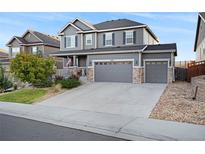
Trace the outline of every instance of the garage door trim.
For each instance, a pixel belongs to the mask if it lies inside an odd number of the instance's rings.
[[[168,65],[167,70],[167,82],[168,84],[169,77],[169,73],[168,69],[170,68],[170,59],[145,59],[143,60],[144,72],[144,81],[146,84],[146,62],[150,62],[155,61],[153,62],[160,61],[158,62],[165,61],[168,63],[167,67]]]
[[[98,62],[132,62],[132,68],[134,68],[134,59],[100,59],[98,60],[92,60],[92,65],[94,69],[93,70],[93,80],[95,83],[95,63]]]

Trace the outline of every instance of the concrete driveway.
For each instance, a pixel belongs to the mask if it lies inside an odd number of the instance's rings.
[[[86,111],[98,113],[106,113],[118,115],[122,116],[135,117],[141,117],[145,118],[149,116],[153,108],[158,101],[166,86],[165,84],[143,84],[137,85],[139,84],[119,83],[91,83],[84,85],[59,95],[46,100],[46,101],[36,104],[38,105],[49,106],[53,106],[77,110],[82,111]]]

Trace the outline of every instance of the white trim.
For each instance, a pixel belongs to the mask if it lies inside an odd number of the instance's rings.
[[[205,19],[200,15],[200,12],[199,15],[203,22],[205,23]]]
[[[95,27],[83,20],[78,18],[75,19],[70,23],[74,23],[77,19],[79,21],[90,28],[94,30],[97,29]]]
[[[145,63],[148,61],[167,61],[168,64],[167,67],[168,65],[167,70],[167,84],[169,81],[169,68],[171,68],[170,65],[170,59],[145,59],[143,60],[144,74],[144,83],[146,83],[146,67]]]
[[[98,41],[97,37],[97,33],[95,31],[95,48],[97,48],[97,42],[98,44],[97,39]]]
[[[97,32],[105,32],[112,31],[123,30],[135,28],[142,28],[148,26],[146,25],[142,25],[138,26],[133,26],[125,27],[115,28],[109,29],[97,30],[83,31],[82,32],[82,33],[86,33]],[[77,31],[77,33],[78,33],[78,32]],[[79,33],[80,33],[80,32],[79,31]]]
[[[61,31],[60,29],[59,35],[61,35],[64,30],[70,25],[81,32],[83,31],[72,23],[70,21],[69,23],[65,25],[62,29]]]
[[[84,47],[84,45],[83,34],[79,35],[81,36],[81,49],[85,48]]]
[[[133,35],[134,30],[128,30],[124,31],[125,33],[125,45],[133,45],[134,43],[134,33]],[[127,43],[127,37],[126,36],[128,32],[132,33],[132,43]]]
[[[142,53],[175,53],[177,51],[175,50],[147,50]]]
[[[92,60],[92,67],[87,66],[89,67],[87,68],[93,68],[93,82],[95,82],[95,63],[98,62],[132,62],[132,84],[133,82],[133,73],[134,63],[134,59],[99,59],[97,60]]]
[[[52,56],[62,56],[77,55],[85,55],[100,54],[105,54],[120,53],[137,53],[142,51],[140,50],[124,50],[120,51],[113,51],[99,52],[90,52],[76,53],[69,53],[61,54],[63,53],[59,54],[49,54]]]

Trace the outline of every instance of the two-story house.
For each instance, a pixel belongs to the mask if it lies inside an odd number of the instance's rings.
[[[10,58],[14,58],[15,57],[17,53],[24,52],[36,54],[42,54],[43,56],[47,56],[51,53],[57,51],[59,51],[60,47],[60,42],[58,38],[59,37],[52,36],[35,31],[31,30],[27,30],[21,37],[17,36],[13,36],[10,41],[6,44],[9,48],[9,52]]]
[[[174,79],[174,66],[175,56],[177,55],[176,44],[159,44],[159,40],[149,27],[145,24],[126,19],[122,19],[107,21],[93,25],[83,20],[77,18],[63,27],[59,32],[60,42],[60,51],[51,54],[51,56],[55,56],[64,58],[64,63],[63,67],[66,69],[71,69],[75,68],[85,70],[88,81],[101,82],[118,82],[141,83],[145,82],[154,83],[163,83],[172,82]]]
[[[205,61],[205,12],[202,12],[198,14],[198,17],[197,26],[195,39],[194,50],[196,53],[196,60],[197,62],[204,61]]]

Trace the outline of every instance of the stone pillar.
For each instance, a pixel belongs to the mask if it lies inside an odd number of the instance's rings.
[[[94,81],[94,68],[92,67],[88,67],[87,72],[87,80],[90,81]]]
[[[140,67],[134,67],[133,70],[133,83],[135,83],[139,84],[144,83],[144,68]]]
[[[170,67],[169,69],[168,67],[168,83],[172,83],[174,81],[174,77],[173,70],[174,72],[174,67]]]

